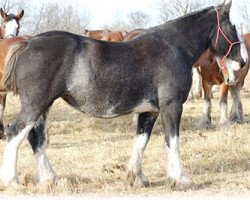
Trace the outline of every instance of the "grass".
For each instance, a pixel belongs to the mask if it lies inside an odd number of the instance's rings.
[[[185,169],[196,185],[196,189],[183,192],[172,191],[166,180],[166,172],[167,160],[163,138],[161,121],[158,119],[144,156],[143,163],[143,170],[151,183],[151,188],[131,188],[124,186],[124,180],[126,176],[126,166],[130,155],[135,128],[132,122],[132,115],[111,119],[97,119],[89,117],[73,109],[61,100],[55,102],[50,113],[49,124],[50,143],[47,149],[47,153],[53,167],[60,179],[56,185],[45,186],[37,184],[36,175],[36,163],[31,149],[28,143],[24,142],[19,151],[18,174],[21,184],[15,188],[0,186],[0,195],[31,195],[36,194],[59,195],[91,194],[106,195],[175,195],[179,194],[194,195],[224,194],[229,195],[250,193],[250,149],[249,145],[250,139],[250,80],[249,75],[242,91],[242,98],[244,110],[244,124],[233,124],[227,129],[220,129],[216,126],[219,120],[219,93],[215,94],[213,101],[212,122],[213,126],[212,130],[196,130],[195,125],[201,116],[202,106],[202,100],[197,100],[185,103],[181,126],[181,158]],[[7,106],[5,114],[5,123],[10,123],[15,117],[20,107],[18,97],[8,95]],[[5,141],[0,141],[0,164],[1,164]],[[231,106],[231,98],[228,105]]]

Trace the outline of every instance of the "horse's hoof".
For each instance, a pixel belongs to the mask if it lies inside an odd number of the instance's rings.
[[[17,176],[9,177],[5,175],[7,174],[1,171],[0,172],[0,182],[5,186],[17,186],[19,183]]]
[[[185,177],[185,178],[180,179],[182,180],[176,180],[172,178],[168,178],[167,182],[170,184],[170,188],[173,190],[178,191],[187,191],[189,189],[195,189],[195,186],[193,182],[189,179]]]
[[[201,93],[197,92],[195,92],[193,96],[195,97],[193,98],[197,100],[201,99],[202,95]]]
[[[203,129],[208,130],[212,128],[212,126],[211,121],[207,120],[201,120],[196,126],[197,129]]]
[[[0,127],[0,139],[5,139],[4,128]]]
[[[0,140],[2,140],[6,138],[4,134],[5,133],[0,130]]]
[[[59,180],[58,176],[54,175],[56,176],[50,176],[50,177],[45,179],[41,178],[39,179],[39,183],[42,185],[49,185],[47,186],[51,185],[55,185],[58,181]]]
[[[242,124],[243,122],[242,118],[241,118],[237,116],[230,116],[230,122],[237,123],[238,124]]]
[[[137,188],[150,187],[150,183],[141,171],[141,173],[138,173],[140,174],[136,176],[133,172],[128,172],[126,181],[126,185]]]
[[[225,119],[221,119],[217,127],[220,128],[226,128],[230,127],[230,122],[226,117]]]

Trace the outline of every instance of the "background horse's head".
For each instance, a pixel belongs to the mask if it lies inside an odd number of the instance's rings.
[[[223,70],[222,70],[225,76],[228,76],[228,80],[226,83],[230,84],[234,84],[236,80],[235,79],[234,71],[238,70],[244,66],[248,58],[246,48],[233,21],[232,8],[232,1],[225,5],[223,4],[215,8],[217,17],[217,25],[214,30],[210,46],[211,46],[211,50],[215,53],[216,58],[219,65]]]
[[[2,8],[1,7],[0,12],[2,19],[1,32],[2,38],[6,38],[16,36],[18,35],[20,26],[19,22],[22,18],[24,14],[24,10],[23,10],[18,14],[16,15],[12,14],[8,14],[4,12]]]

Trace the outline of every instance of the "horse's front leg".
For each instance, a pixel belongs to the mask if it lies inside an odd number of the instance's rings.
[[[173,101],[166,103],[167,104],[161,106],[161,114],[163,125],[165,135],[165,139],[168,157],[168,175],[171,182],[171,187],[174,189],[181,190],[185,190],[193,185],[191,180],[187,177],[183,170],[183,169],[180,158],[179,145],[179,129],[182,112],[182,103],[177,101]]]
[[[221,93],[220,104],[219,103],[220,107],[220,118],[219,125],[222,126],[229,126],[230,123],[229,122],[227,115],[228,108],[228,104],[227,102],[229,86],[227,85],[223,82],[220,86]]]
[[[212,108],[211,102],[211,98],[212,94],[211,89],[211,84],[206,81],[203,78],[202,82],[202,86],[204,91],[204,96],[203,109],[201,118],[197,125],[196,125],[198,129],[204,129],[202,128],[209,129],[212,127],[211,120],[211,106]]]
[[[158,113],[150,113],[146,112],[148,113],[143,113],[139,114],[137,124],[137,134],[134,139],[133,148],[132,154],[128,165],[127,182],[128,185],[138,187],[146,187],[150,186],[150,183],[142,172],[141,165],[143,154],[148,142],[154,125],[158,115]]]
[[[3,139],[5,137],[4,132],[4,128],[3,117],[5,108],[6,96],[8,95],[4,94],[0,94],[0,139]]]
[[[201,75],[198,68],[197,67],[193,67],[193,79],[194,89],[193,94],[195,99],[198,99],[202,97],[202,88],[201,79]]]
[[[235,86],[230,86],[230,91],[233,101],[232,107],[230,113],[230,121],[238,123],[243,123],[243,110],[242,103],[240,98],[240,94],[241,86],[237,85]]]

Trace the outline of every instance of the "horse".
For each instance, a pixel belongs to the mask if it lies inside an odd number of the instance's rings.
[[[0,38],[1,36],[0,43],[0,50],[1,48],[0,55],[0,80],[1,80],[3,76],[4,64],[4,60],[7,54],[10,45],[18,41],[20,41],[20,38],[8,40],[11,38],[18,35],[19,31],[20,25],[19,21],[21,20],[24,14],[23,10],[19,13],[17,15],[5,13],[1,7],[0,12],[2,19],[2,23],[0,31]],[[3,116],[5,107],[6,99],[6,95],[7,95],[1,87],[0,88],[0,139],[4,139],[4,133]]]
[[[127,184],[132,186],[145,187],[150,186],[150,183],[142,171],[141,164],[144,151],[150,138],[151,132],[158,115],[161,115],[168,158],[168,175],[172,182],[173,189],[186,189],[192,187],[193,183],[182,167],[179,150],[180,124],[184,103],[187,99],[192,81],[192,69],[195,62],[204,51],[209,48],[218,58],[218,62],[223,59],[229,72],[241,69],[245,64],[247,59],[246,48],[231,21],[230,10],[232,2],[214,7],[209,7],[186,15],[158,26],[147,29],[146,33],[129,42],[110,42],[96,40],[66,32],[56,31],[46,32],[33,37],[27,41],[16,44],[9,50],[5,66],[5,75],[2,81],[3,87],[8,91],[12,91],[20,96],[21,109],[15,120],[6,132],[7,142],[4,150],[2,166],[0,172],[0,179],[4,185],[18,184],[18,180],[16,168],[18,150],[23,140],[27,138],[33,150],[38,166],[38,174],[40,183],[55,182],[58,177],[53,169],[46,154],[46,143],[45,130],[49,109],[57,98],[61,98],[80,111],[92,116],[102,118],[110,118],[131,113],[139,113],[136,135],[134,139],[132,154],[127,167]],[[235,41],[234,48],[223,38],[227,36],[230,41]],[[234,76],[230,76],[229,84],[236,82]]]
[[[124,37],[127,33],[127,31],[123,30],[118,31],[102,30],[96,30],[88,31],[90,30],[85,30],[83,34],[83,36],[85,36],[93,39],[100,40],[110,41],[115,42],[119,42],[123,41]]]
[[[145,33],[146,30],[144,29],[135,29],[127,33],[124,37],[123,42],[130,41],[136,38],[142,34]]]
[[[23,10],[19,13],[17,15],[11,14],[7,14],[6,11],[5,13],[1,7],[0,12],[2,19],[2,23],[0,31],[0,39],[2,39],[10,37],[17,36],[19,32],[20,25],[19,23],[21,19],[22,19],[24,14],[24,10]]]
[[[240,91],[243,86],[245,78],[248,72],[250,65],[248,62],[245,67],[241,71],[238,82],[234,85],[230,85],[226,84],[227,80],[224,80],[224,77],[222,73],[222,69],[219,67],[213,52],[208,50],[202,54],[202,55],[195,64],[194,67],[200,69],[200,73],[202,78],[202,86],[204,93],[204,102],[202,116],[197,126],[199,128],[204,128],[209,129],[212,127],[211,120],[211,111],[212,85],[220,85],[221,92],[220,103],[220,119],[219,124],[221,127],[229,125],[231,121],[232,122],[243,123],[243,112],[242,103],[240,97]],[[232,107],[230,113],[229,120],[227,114],[227,103],[228,91],[230,91],[233,100]],[[246,46],[248,47],[250,46],[250,34],[246,34],[241,36],[244,40]],[[248,48],[248,56],[250,53],[249,48]]]

